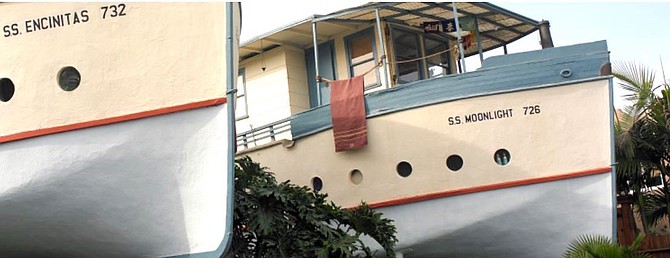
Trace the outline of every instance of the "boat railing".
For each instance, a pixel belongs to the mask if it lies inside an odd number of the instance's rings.
[[[286,118],[272,123],[237,134],[237,143],[238,149],[246,149],[275,141],[279,138],[289,138],[291,129],[290,124],[290,118]]]

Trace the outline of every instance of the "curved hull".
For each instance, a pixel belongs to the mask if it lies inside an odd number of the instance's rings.
[[[395,221],[399,240],[396,250],[408,257],[560,257],[570,241],[582,234],[614,235],[615,210],[613,169],[612,80],[600,67],[609,61],[603,41],[594,43],[501,57],[493,61],[498,63],[475,72],[423,81],[365,95],[367,118],[367,147],[344,152],[335,152],[329,106],[321,107],[291,117],[292,140],[287,144],[269,144],[241,152],[271,169],[279,179],[310,186],[327,194],[330,200],[345,207],[354,207],[363,201]],[[569,71],[569,76],[558,71]]]
[[[68,257],[121,257],[140,256],[159,257],[212,251],[218,248],[224,238],[226,211],[227,182],[226,105],[220,105],[137,120],[56,134],[2,144],[0,150],[0,219],[0,256],[15,257],[53,256]]]
[[[584,234],[612,235],[612,219],[611,174],[606,173],[559,181],[548,182],[435,199],[396,206],[383,207],[378,209],[384,216],[393,220],[397,228],[399,241],[396,250],[408,257],[561,257],[571,241]]]

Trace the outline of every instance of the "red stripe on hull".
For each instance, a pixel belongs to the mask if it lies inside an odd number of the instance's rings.
[[[605,173],[611,172],[611,167],[604,167],[593,169],[570,173],[552,176],[526,179],[487,185],[465,188],[447,191],[414,196],[379,202],[368,204],[371,208],[377,208],[400,205],[416,202],[467,194],[486,191],[508,188],[533,184],[549,182],[580,177]]]
[[[201,101],[153,110],[145,111],[131,114],[108,118],[72,124],[34,130],[4,136],[0,136],[0,143],[15,141],[30,138],[70,131],[92,127],[122,122],[144,118],[178,112],[211,106],[221,105],[226,103],[226,98],[218,98],[214,99]]]

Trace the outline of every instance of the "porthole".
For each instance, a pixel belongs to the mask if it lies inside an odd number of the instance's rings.
[[[511,154],[505,149],[498,149],[494,154],[494,161],[499,165],[504,166],[508,164],[511,160]]]
[[[463,159],[458,155],[452,155],[447,158],[446,163],[447,167],[454,172],[460,170],[463,166]]]
[[[0,101],[5,102],[9,101],[13,96],[15,91],[15,87],[13,83],[10,79],[6,78],[2,78],[1,80],[0,78]]]
[[[76,89],[79,85],[81,81],[81,76],[78,70],[72,66],[68,66],[62,68],[58,73],[57,78],[59,86],[65,91],[72,91]]]
[[[313,177],[311,181],[312,185],[312,189],[316,191],[321,191],[323,187],[323,183],[321,179],[322,178],[317,177]]]
[[[402,177],[407,177],[410,175],[411,175],[413,169],[412,168],[411,164],[405,161],[401,161],[403,162],[399,162],[396,168],[397,173]]]
[[[350,172],[350,180],[353,184],[357,185],[361,183],[363,179],[363,176],[361,171],[357,169],[355,169]]]

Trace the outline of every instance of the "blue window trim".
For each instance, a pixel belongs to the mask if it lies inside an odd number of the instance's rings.
[[[372,44],[372,50],[374,63],[376,64],[378,61],[376,45],[376,41],[374,31],[374,26],[366,29],[359,31],[344,37],[344,44],[347,61],[347,67],[349,78],[353,77],[353,68],[351,60],[351,51],[349,47],[349,43],[354,39],[367,35],[371,36]],[[383,84],[381,84],[379,69],[375,69],[376,79],[377,83],[368,85],[365,86],[365,90],[368,90],[379,87]]]

